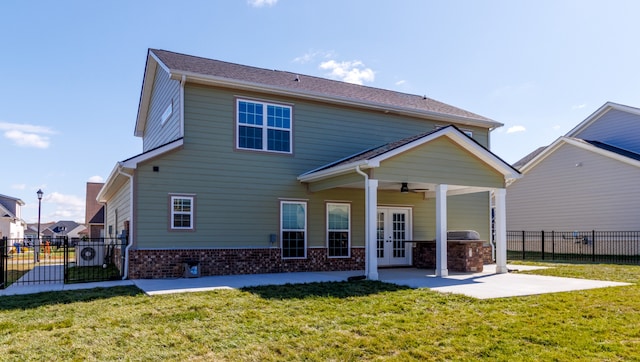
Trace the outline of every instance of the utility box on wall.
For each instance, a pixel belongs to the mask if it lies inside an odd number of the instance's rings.
[[[200,265],[198,261],[188,261],[184,263],[184,277],[187,278],[195,278],[200,277]]]

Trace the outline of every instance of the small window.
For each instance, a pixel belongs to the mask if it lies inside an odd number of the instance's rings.
[[[306,258],[306,207],[306,202],[281,201],[281,245],[283,258]]]
[[[168,120],[171,115],[173,111],[173,102],[172,100],[170,104],[169,104],[164,112],[161,117],[161,124],[164,124]]]
[[[327,203],[327,235],[328,257],[350,257],[350,205],[342,203]]]
[[[238,99],[237,102],[237,115],[236,119],[237,127],[237,137],[236,144],[238,149],[244,149],[264,151],[284,153],[291,153],[292,147],[292,107],[262,102],[243,100]]]
[[[171,230],[194,230],[194,197],[190,196],[171,196]]]

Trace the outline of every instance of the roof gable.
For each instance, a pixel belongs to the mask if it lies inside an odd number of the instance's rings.
[[[328,79],[282,71],[254,67],[156,49],[149,49],[145,71],[136,126],[136,135],[141,136],[145,124],[155,72],[158,66],[170,74],[172,79],[231,87],[239,89],[256,90],[290,96],[378,109],[393,112],[405,112],[420,117],[427,117],[433,119],[483,127],[491,129],[502,126],[502,124],[482,116],[426,97]]]
[[[567,133],[564,137],[576,137],[580,133],[589,127],[600,119],[605,115],[612,110],[616,110],[640,116],[640,109],[612,102],[607,102],[574,128]]]
[[[500,173],[506,178],[510,179],[519,178],[520,174],[517,170],[471,138],[460,131],[457,127],[451,125],[437,130],[413,136],[358,153],[338,161],[307,172],[299,176],[298,180],[302,182],[311,182],[315,180],[350,172],[356,168],[373,168],[380,167],[380,163],[401,154],[441,137],[447,137],[462,148],[473,154],[479,159]]]
[[[563,145],[568,144],[584,149],[591,152],[597,153],[606,157],[638,167],[640,167],[640,154],[626,150],[598,141],[591,141],[567,137],[560,137],[550,145],[542,148],[542,151],[538,153],[528,160],[529,161],[520,168],[520,172],[524,174],[528,172]]]

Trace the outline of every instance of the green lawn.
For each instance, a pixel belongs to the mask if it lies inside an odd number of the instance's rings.
[[[414,290],[383,283],[366,281],[279,286],[148,297],[134,287],[85,290],[22,296],[0,297],[0,360],[190,360],[195,361],[228,360],[314,360],[353,361],[357,360],[554,361],[625,361],[640,360],[640,267],[604,265],[553,265],[554,268],[535,272],[547,275],[579,277],[631,282],[632,286],[523,297],[483,300],[422,290]]]

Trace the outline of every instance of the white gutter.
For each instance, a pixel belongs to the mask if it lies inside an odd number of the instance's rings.
[[[202,74],[194,72],[177,70],[171,70],[171,79],[179,80],[186,76],[189,79],[198,83],[205,83],[231,87],[242,89],[267,92],[287,96],[291,96],[352,106],[364,107],[378,110],[386,112],[395,112],[406,115],[432,119],[440,121],[452,122],[488,128],[495,128],[505,126],[502,123],[491,120],[483,120],[457,115],[444,114],[436,111],[418,110],[394,106],[388,106],[363,100],[354,99],[340,96],[332,96],[310,91],[304,91],[275,86],[266,86],[262,84],[246,81],[235,80],[223,77]]]
[[[181,136],[184,137],[184,108],[185,110],[184,103],[184,90],[186,81],[186,77],[187,76],[183,75],[180,84],[180,128]]]
[[[129,251],[133,244],[133,239],[135,224],[133,218],[133,175],[130,175],[121,171],[120,167],[118,167],[118,173],[128,178],[129,178],[130,184],[129,210],[130,214],[129,223],[130,226],[129,233],[128,245],[125,249],[125,260],[124,271],[122,279],[125,280],[128,278],[129,256]],[[117,228],[116,231],[117,234]]]

